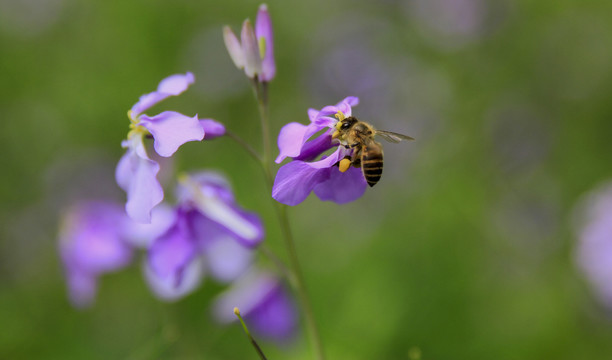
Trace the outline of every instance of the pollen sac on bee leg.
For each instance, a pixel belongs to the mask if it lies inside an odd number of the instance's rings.
[[[339,161],[339,168],[340,172],[345,172],[349,169],[351,164],[351,160],[348,156]]]

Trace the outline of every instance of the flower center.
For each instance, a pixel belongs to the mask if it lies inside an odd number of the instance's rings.
[[[140,121],[140,119],[136,116],[132,110],[129,110],[127,115],[130,120],[129,131],[127,137],[129,139],[137,135],[143,136],[149,134],[148,130],[143,126],[139,125]]]
[[[346,117],[344,113],[342,111],[338,111],[335,115],[335,116],[338,120],[338,122],[339,122],[343,121]]]

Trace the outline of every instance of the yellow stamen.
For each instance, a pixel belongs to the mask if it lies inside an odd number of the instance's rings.
[[[346,118],[343,112],[342,111],[338,111],[335,115],[335,116],[338,120],[340,122],[344,120]]]
[[[351,160],[347,158],[343,158],[339,163],[339,168],[340,172],[344,173],[345,172],[348,170],[351,164]]]
[[[127,137],[129,139],[133,136],[137,134],[145,135],[149,134],[149,131],[144,127],[140,125],[139,124],[140,121],[138,117],[135,116],[133,111],[132,110],[128,110],[127,114],[129,119],[130,119],[129,131]]]

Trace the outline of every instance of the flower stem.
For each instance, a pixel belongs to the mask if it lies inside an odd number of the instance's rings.
[[[267,359],[261,348],[256,341],[251,335],[249,330],[240,313],[239,308],[235,307],[234,309],[234,313],[238,318],[242,325],[244,331],[251,343],[255,350],[258,354],[261,360],[267,360]]]
[[[226,130],[224,134],[230,138],[239,145],[253,157],[257,162],[262,163],[263,163],[263,159],[261,157],[249,144],[236,134],[231,131],[227,129]]]
[[[325,360],[321,339],[317,327],[312,308],[307,292],[304,279],[299,262],[287,213],[287,206],[279,203],[270,197],[274,205],[281,228],[286,249],[289,256],[289,262],[293,276],[288,279],[296,291],[305,316],[307,329],[314,347],[317,360]],[[262,163],[270,194],[273,186],[273,180],[271,168],[271,154],[269,131],[268,89],[266,81],[261,83],[261,87],[255,81],[254,89],[258,103],[264,145],[262,150],[264,151]]]
[[[314,346],[316,354],[317,360],[324,360],[325,358],[322,344],[315,320],[313,311],[310,303],[298,258],[287,213],[287,205],[276,203],[277,214],[280,222],[283,235],[294,277],[294,286],[298,294],[305,316],[307,328]]]

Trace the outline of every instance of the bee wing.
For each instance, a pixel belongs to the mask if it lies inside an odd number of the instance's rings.
[[[397,133],[381,130],[376,130],[376,134],[385,140],[392,143],[398,143],[402,141],[403,140],[413,140],[415,139],[409,136]]]

